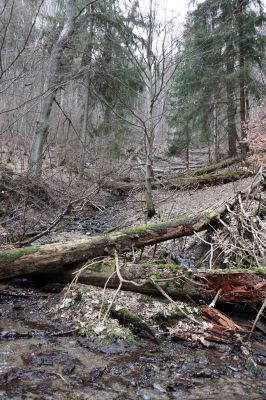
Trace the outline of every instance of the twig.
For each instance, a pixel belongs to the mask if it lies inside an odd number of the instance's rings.
[[[18,243],[20,247],[30,244],[36,240],[42,237],[51,231],[62,219],[69,211],[71,209],[72,205],[89,197],[90,195],[91,197],[91,192],[90,194],[81,198],[70,201],[65,209],[51,224],[46,230],[42,231],[36,235],[29,239],[25,241],[21,242]]]
[[[104,316],[101,324],[104,325],[105,321],[109,314],[115,300],[122,286],[122,282],[120,282],[118,287],[112,299],[112,300],[109,305]]]
[[[215,297],[211,303],[210,302],[209,307],[213,307],[214,308],[217,301],[222,291],[222,288],[220,288],[217,293]]]
[[[151,282],[158,291],[175,306],[178,310],[180,312],[187,318],[194,323],[198,325],[202,325],[203,324],[199,321],[198,321],[185,312],[181,307],[179,307],[177,303],[165,292],[157,282],[156,283],[152,277],[150,279]]]
[[[263,303],[260,309],[252,326],[249,336],[250,337],[255,329],[258,322],[260,318],[266,307],[266,298],[265,298]]]
[[[210,245],[211,249],[210,247],[210,254],[209,269],[212,269],[212,264],[214,252],[214,247],[213,243],[207,241],[201,237],[199,236],[197,232],[194,232],[198,238],[199,239],[205,243],[206,244]]]
[[[75,276],[70,285],[78,283],[78,279],[81,273],[88,268],[93,265],[97,264],[104,259],[102,258],[104,257],[96,257],[98,258],[94,258],[92,262],[86,262],[78,271],[74,272]],[[106,261],[106,258],[105,259]]]
[[[105,283],[103,290],[102,302],[98,317],[99,321],[100,320],[104,305],[104,300],[107,286],[110,280],[116,273],[115,270],[108,278]]]

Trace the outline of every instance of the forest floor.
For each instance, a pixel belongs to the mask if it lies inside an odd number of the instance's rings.
[[[167,318],[167,311],[171,311],[166,302],[143,295],[137,295],[130,292],[121,293],[119,303],[142,308],[142,315],[148,310],[147,303],[150,305],[151,317],[161,312],[161,322],[157,321],[157,326],[161,323],[161,335],[158,343],[147,335],[137,335],[135,340],[130,339],[117,331],[114,340],[96,341],[91,339],[90,335],[82,335],[76,331],[77,321],[73,322],[84,310],[88,305],[87,314],[91,312],[92,304],[97,309],[102,299],[103,289],[79,285],[70,308],[61,308],[61,314],[55,311],[62,303],[65,292],[57,293],[61,288],[57,285],[44,285],[25,278],[8,280],[0,285],[0,311],[1,315],[0,334],[0,398],[58,400],[62,399],[101,400],[109,399],[126,400],[182,399],[186,400],[207,399],[265,399],[266,357],[265,344],[257,342],[257,346],[248,346],[246,342],[235,340],[233,344],[214,343],[209,346],[183,342],[173,335],[171,341],[166,333],[162,313],[166,312],[164,322]],[[238,322],[250,320],[252,314],[250,310],[237,308],[233,311]],[[182,318],[183,328],[187,324]],[[259,339],[257,333],[253,339]]]
[[[134,400],[195,399],[266,399],[266,323],[261,304],[218,303],[210,308],[210,301],[188,298],[173,302],[165,297],[104,288],[77,283],[68,285],[55,282],[46,274],[2,280],[0,286],[0,398],[57,400],[64,399]],[[118,180],[124,182],[144,181],[143,165],[137,160],[130,157],[119,160],[90,160],[84,181],[78,178],[75,165],[66,166],[59,159],[56,148],[44,161],[43,176],[39,182],[31,182],[25,175],[27,156],[24,149],[14,143],[10,153],[10,143],[2,144],[0,170],[0,251],[25,244],[59,243],[76,240],[110,231],[146,224],[144,192],[140,186],[121,197],[117,191],[104,189],[104,183]],[[181,265],[181,272],[189,280],[191,270],[198,274],[197,264],[210,249],[210,244],[218,240],[220,249],[225,243],[234,242],[237,231],[235,221],[230,234],[223,232],[223,226],[213,227],[213,231],[162,243],[127,256],[138,261],[156,277],[160,268],[160,278],[171,279],[177,267],[175,260]],[[150,223],[163,222],[218,206],[254,182],[254,176],[233,182],[209,187],[175,190],[160,188],[153,190],[156,214]],[[236,164],[226,169],[230,172],[260,165],[266,166],[266,155],[264,103],[256,111],[250,121],[248,137],[251,152],[247,160],[247,167]],[[162,151],[158,151],[155,165],[157,176],[161,174],[168,178],[180,172],[186,173],[184,160],[179,157],[171,160],[161,157]],[[197,168],[207,164],[207,150],[197,149],[191,152],[191,166]],[[223,251],[222,258],[216,257],[216,264],[210,254],[199,265],[205,269],[221,267],[230,254]],[[203,308],[216,312],[224,326],[219,325],[204,319]],[[252,242],[248,238],[247,249],[238,248],[234,255],[236,260],[241,252],[252,249]],[[265,203],[265,190],[256,197]],[[251,333],[255,317],[259,316],[255,330]],[[248,220],[252,220],[252,208],[246,214]],[[119,263],[126,260],[119,255]],[[246,257],[248,265],[252,258]],[[231,213],[231,221],[236,217]]]
[[[260,329],[255,332],[250,340],[248,332],[258,312],[257,307],[231,306],[223,309],[236,323],[247,327],[246,334],[233,333],[232,337],[214,342],[206,338],[207,323],[199,327],[186,319],[173,304],[162,297],[121,291],[114,302],[115,291],[81,284],[64,285],[47,283],[42,278],[32,277],[2,281],[0,288],[0,311],[2,318],[0,333],[0,353],[4,356],[0,365],[0,398],[67,399],[199,399],[264,399],[266,395],[265,385],[266,371],[266,353],[265,320],[261,320]],[[119,196],[111,191],[100,189],[94,181],[84,180],[81,186],[74,174],[67,174],[59,181],[56,175],[34,187],[18,174],[8,174],[1,195],[2,249],[11,248],[19,241],[31,240],[38,233],[45,230],[61,215],[60,222],[50,231],[32,244],[41,244],[70,241],[105,232],[145,224],[145,203],[142,189],[134,190],[126,196]],[[197,189],[168,190],[164,187],[153,191],[157,214],[150,222],[160,222],[170,220],[184,214],[195,214],[207,208],[218,206],[253,182],[254,176],[231,183]],[[183,238],[158,245],[155,253],[153,248],[144,251],[143,261],[151,263],[163,258],[163,263],[173,263],[172,257],[176,255],[186,263],[195,264],[206,251],[205,234],[200,234],[201,240],[197,237]],[[106,304],[114,304],[114,311],[129,309],[142,320],[143,325],[129,323],[114,316],[106,314]],[[187,302],[179,301],[175,304],[190,316],[197,317],[198,309],[207,302]],[[239,169],[240,165],[233,165],[229,170]]]
[[[92,235],[111,230],[146,224],[145,209],[145,198],[143,190],[139,189],[133,190],[126,196],[120,196],[114,191],[99,189],[97,184],[89,180],[83,181],[81,186],[76,176],[65,173],[65,178],[59,180],[56,173],[53,177],[48,176],[33,189],[32,184],[25,179],[24,183],[20,175],[14,175],[2,192],[1,197],[2,214],[0,219],[0,223],[5,230],[3,235],[6,239],[6,244],[12,244],[16,239],[22,241],[47,228],[57,217],[61,215],[74,199],[74,202],[55,229],[38,242],[43,243],[80,238],[80,234]],[[165,188],[159,188],[153,191],[153,196],[156,210],[156,214],[148,223],[152,223],[170,220],[178,216],[196,214],[202,210],[217,206],[250,184],[254,178],[250,177],[226,184],[198,189],[169,190]],[[237,164],[226,169],[231,172],[238,170],[242,166]]]

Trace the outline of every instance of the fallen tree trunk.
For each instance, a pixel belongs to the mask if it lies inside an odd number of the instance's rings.
[[[230,166],[237,163],[241,161],[241,158],[239,157],[234,157],[227,159],[217,163],[206,166],[208,167],[199,168],[193,171],[192,171],[191,175],[198,176],[208,174]]]
[[[266,278],[264,272],[246,272],[218,270],[193,270],[183,269],[173,264],[161,264],[157,266],[144,264],[132,264],[128,263],[121,268],[120,272],[124,280],[122,285],[122,289],[147,294],[159,294],[158,290],[150,278],[151,276],[168,295],[175,299],[180,298],[182,299],[187,298],[199,299],[212,301],[219,291],[218,302],[258,303],[264,300],[266,296]],[[107,260],[102,262],[92,264],[83,269],[77,267],[63,268],[51,274],[46,274],[46,280],[63,283],[71,283],[76,275],[76,282],[103,287],[118,288],[120,281],[116,273],[116,266],[114,260]],[[167,280],[162,277],[169,274],[172,276]],[[45,275],[41,274],[39,277],[43,282]]]
[[[167,222],[147,225],[106,234],[62,244],[57,243],[39,246],[33,246],[2,251],[0,253],[0,279],[26,274],[37,271],[52,270],[57,267],[62,267],[88,260],[113,254],[116,249],[120,253],[124,253],[130,251],[134,248],[138,249],[161,242],[185,236],[189,236],[206,229],[224,214],[228,206],[232,206],[238,201],[238,194],[215,209],[208,209],[196,215],[186,216],[182,216],[175,220]],[[242,195],[249,193],[261,183],[261,173],[254,181],[252,185],[242,192]]]
[[[185,176],[178,176],[174,178],[158,180],[154,181],[152,185],[153,189],[159,188],[176,189],[186,189],[201,188],[205,186],[213,186],[237,181],[238,180],[252,176],[255,174],[251,171],[238,170],[233,172],[226,172],[219,174],[207,174],[198,176],[194,176],[194,174]],[[102,187],[110,190],[115,191],[120,195],[124,195],[128,192],[134,190],[141,189],[142,185],[138,183],[134,182],[122,182],[110,181],[102,183]]]
[[[214,186],[220,184],[224,184],[237,181],[237,180],[249,177],[255,174],[251,171],[240,170],[233,172],[225,172],[221,174],[208,174],[197,176],[192,176],[172,178],[167,180],[163,180],[154,182],[153,188],[166,187],[169,189],[178,189],[187,188],[185,189],[201,188],[205,186]]]

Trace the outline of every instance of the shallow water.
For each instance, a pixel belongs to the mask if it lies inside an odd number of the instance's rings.
[[[173,343],[167,339],[162,340],[159,346],[143,339],[138,345],[130,346],[121,341],[108,346],[96,347],[89,339],[74,335],[62,336],[64,332],[68,332],[71,328],[60,321],[51,321],[42,311],[43,294],[40,289],[31,289],[28,296],[20,298],[1,294],[0,313],[2,317],[0,325],[0,399],[97,399],[101,400],[117,399],[148,400],[161,399],[266,399],[265,373],[266,357],[261,355],[257,371],[251,371],[247,366],[247,360],[241,352],[238,345],[233,348],[221,345],[215,349],[197,348],[193,349],[180,342]],[[28,292],[25,288],[16,287],[16,294]],[[7,290],[11,292],[15,289],[10,285]],[[53,301],[53,294],[45,294]]]

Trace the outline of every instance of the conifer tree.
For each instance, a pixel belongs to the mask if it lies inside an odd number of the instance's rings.
[[[263,64],[265,56],[265,36],[261,29],[265,21],[265,16],[259,0],[207,0],[197,5],[196,9],[188,15],[184,39],[184,47],[181,55],[182,59],[181,67],[176,75],[171,96],[172,110],[177,109],[177,111],[171,113],[170,123],[177,128],[179,136],[184,132],[184,136],[199,134],[209,138],[218,119],[221,125],[226,125],[226,131],[228,139],[228,155],[233,155],[237,153],[238,130],[240,134],[241,155],[245,156],[247,149],[245,141],[248,118],[249,95],[257,96],[259,83],[258,73]]]

